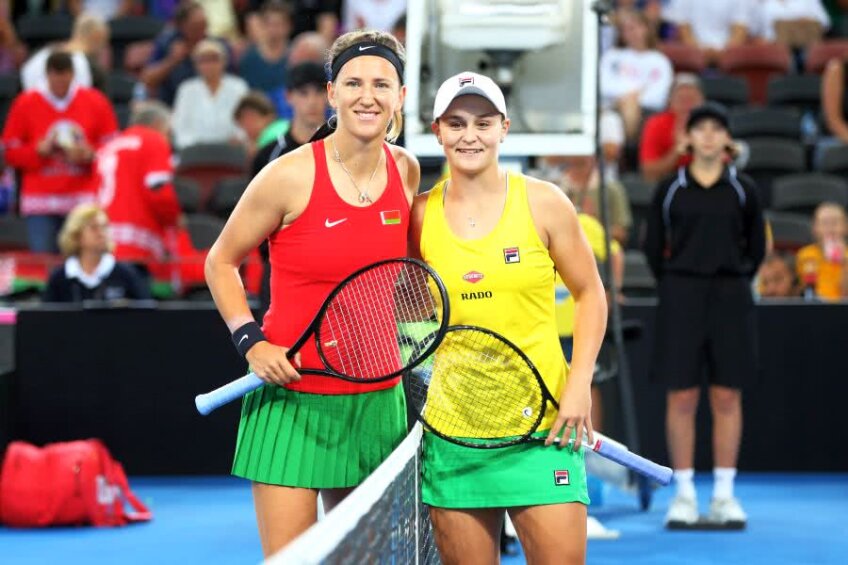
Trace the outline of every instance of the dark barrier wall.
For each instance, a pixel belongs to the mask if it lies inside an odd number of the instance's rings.
[[[785,303],[759,304],[757,308],[759,337],[760,384],[743,393],[744,427],[739,467],[749,470],[848,471],[848,426],[845,419],[846,401],[848,397],[848,304]],[[661,386],[648,380],[648,370],[652,353],[655,306],[647,304],[639,306],[630,305],[624,308],[624,317],[642,321],[644,325],[643,338],[630,344],[628,350],[635,391],[641,448],[645,456],[669,464],[664,440],[665,392]],[[699,422],[696,453],[696,468],[712,469],[709,410],[706,395],[702,395],[699,411]]]
[[[231,345],[226,328],[213,309],[188,309],[184,310],[62,311],[31,310],[19,312],[16,339],[16,371],[7,380],[10,384],[11,431],[0,435],[39,443],[100,436],[132,474],[228,473],[234,446],[239,406],[231,405],[205,418],[194,411],[193,396],[243,374],[246,368]],[[762,384],[745,395],[745,432],[740,467],[749,470],[848,470],[848,429],[844,417],[848,388],[848,305],[760,305]],[[624,316],[645,322],[643,337],[629,345],[631,370],[636,392],[642,452],[665,463],[663,389],[647,380],[654,312],[653,305],[628,305]],[[697,467],[711,468],[707,427],[700,428]],[[610,430],[616,427],[613,401],[607,407]]]

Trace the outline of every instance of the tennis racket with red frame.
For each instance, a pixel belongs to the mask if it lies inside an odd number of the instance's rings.
[[[394,378],[417,365],[434,351],[445,334],[450,316],[447,291],[439,276],[423,262],[409,257],[379,261],[360,269],[339,283],[327,297],[309,326],[286,354],[290,360],[308,340],[314,339],[319,357],[324,367],[320,369],[299,369],[300,374],[322,375],[362,383],[372,383]],[[251,373],[214,390],[197,396],[195,401],[198,411],[205,415],[217,408],[267,383]]]

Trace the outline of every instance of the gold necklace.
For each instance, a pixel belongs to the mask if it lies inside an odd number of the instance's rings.
[[[360,204],[374,203],[368,193],[368,190],[382,159],[382,150],[378,158],[378,160],[370,176],[365,190],[360,190],[352,174],[345,165],[337,149],[333,137],[330,138],[333,147],[334,159],[341,167],[346,174],[359,195],[358,200]]]

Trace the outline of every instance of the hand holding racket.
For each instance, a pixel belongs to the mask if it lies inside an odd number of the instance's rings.
[[[408,403],[418,418],[429,430],[447,441],[472,448],[497,448],[533,441],[545,442],[547,436],[535,433],[543,419],[548,403],[558,406],[533,363],[517,346],[495,332],[474,326],[450,326],[434,355],[423,364],[405,374],[404,382]],[[631,452],[619,444],[608,441],[596,432],[595,442],[589,443],[582,437],[584,446],[664,485],[670,483],[672,471]]]
[[[433,352],[445,334],[449,318],[449,305],[447,292],[441,279],[429,266],[415,259],[400,258],[381,261],[363,268],[346,278],[331,292],[306,330],[285,355],[291,360],[310,338],[314,338],[319,357],[323,365],[321,369],[300,368],[298,373],[328,376],[355,382],[377,382],[394,378],[418,364]],[[251,373],[211,392],[197,396],[195,400],[198,411],[203,415],[266,384],[259,376]]]

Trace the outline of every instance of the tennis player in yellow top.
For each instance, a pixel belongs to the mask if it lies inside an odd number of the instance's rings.
[[[547,386],[560,403],[559,412],[550,407],[539,429],[547,436],[546,444],[526,443],[500,449],[473,449],[450,443],[432,434],[425,434],[422,489],[424,501],[429,504],[443,563],[498,563],[498,540],[504,509],[510,513],[529,563],[584,563],[586,548],[586,507],[588,499],[582,450],[565,447],[571,435],[587,433],[592,438],[590,382],[606,323],[606,300],[593,255],[581,230],[573,206],[557,186],[499,168],[498,153],[510,126],[503,94],[492,80],[476,73],[461,73],[443,82],[435,99],[432,129],[444,149],[450,176],[414,201],[410,249],[435,268],[447,286],[451,302],[451,323],[482,326],[501,334],[523,350],[540,371]],[[555,273],[560,275],[574,296],[576,305],[573,361],[569,370],[561,351],[554,311]]]

